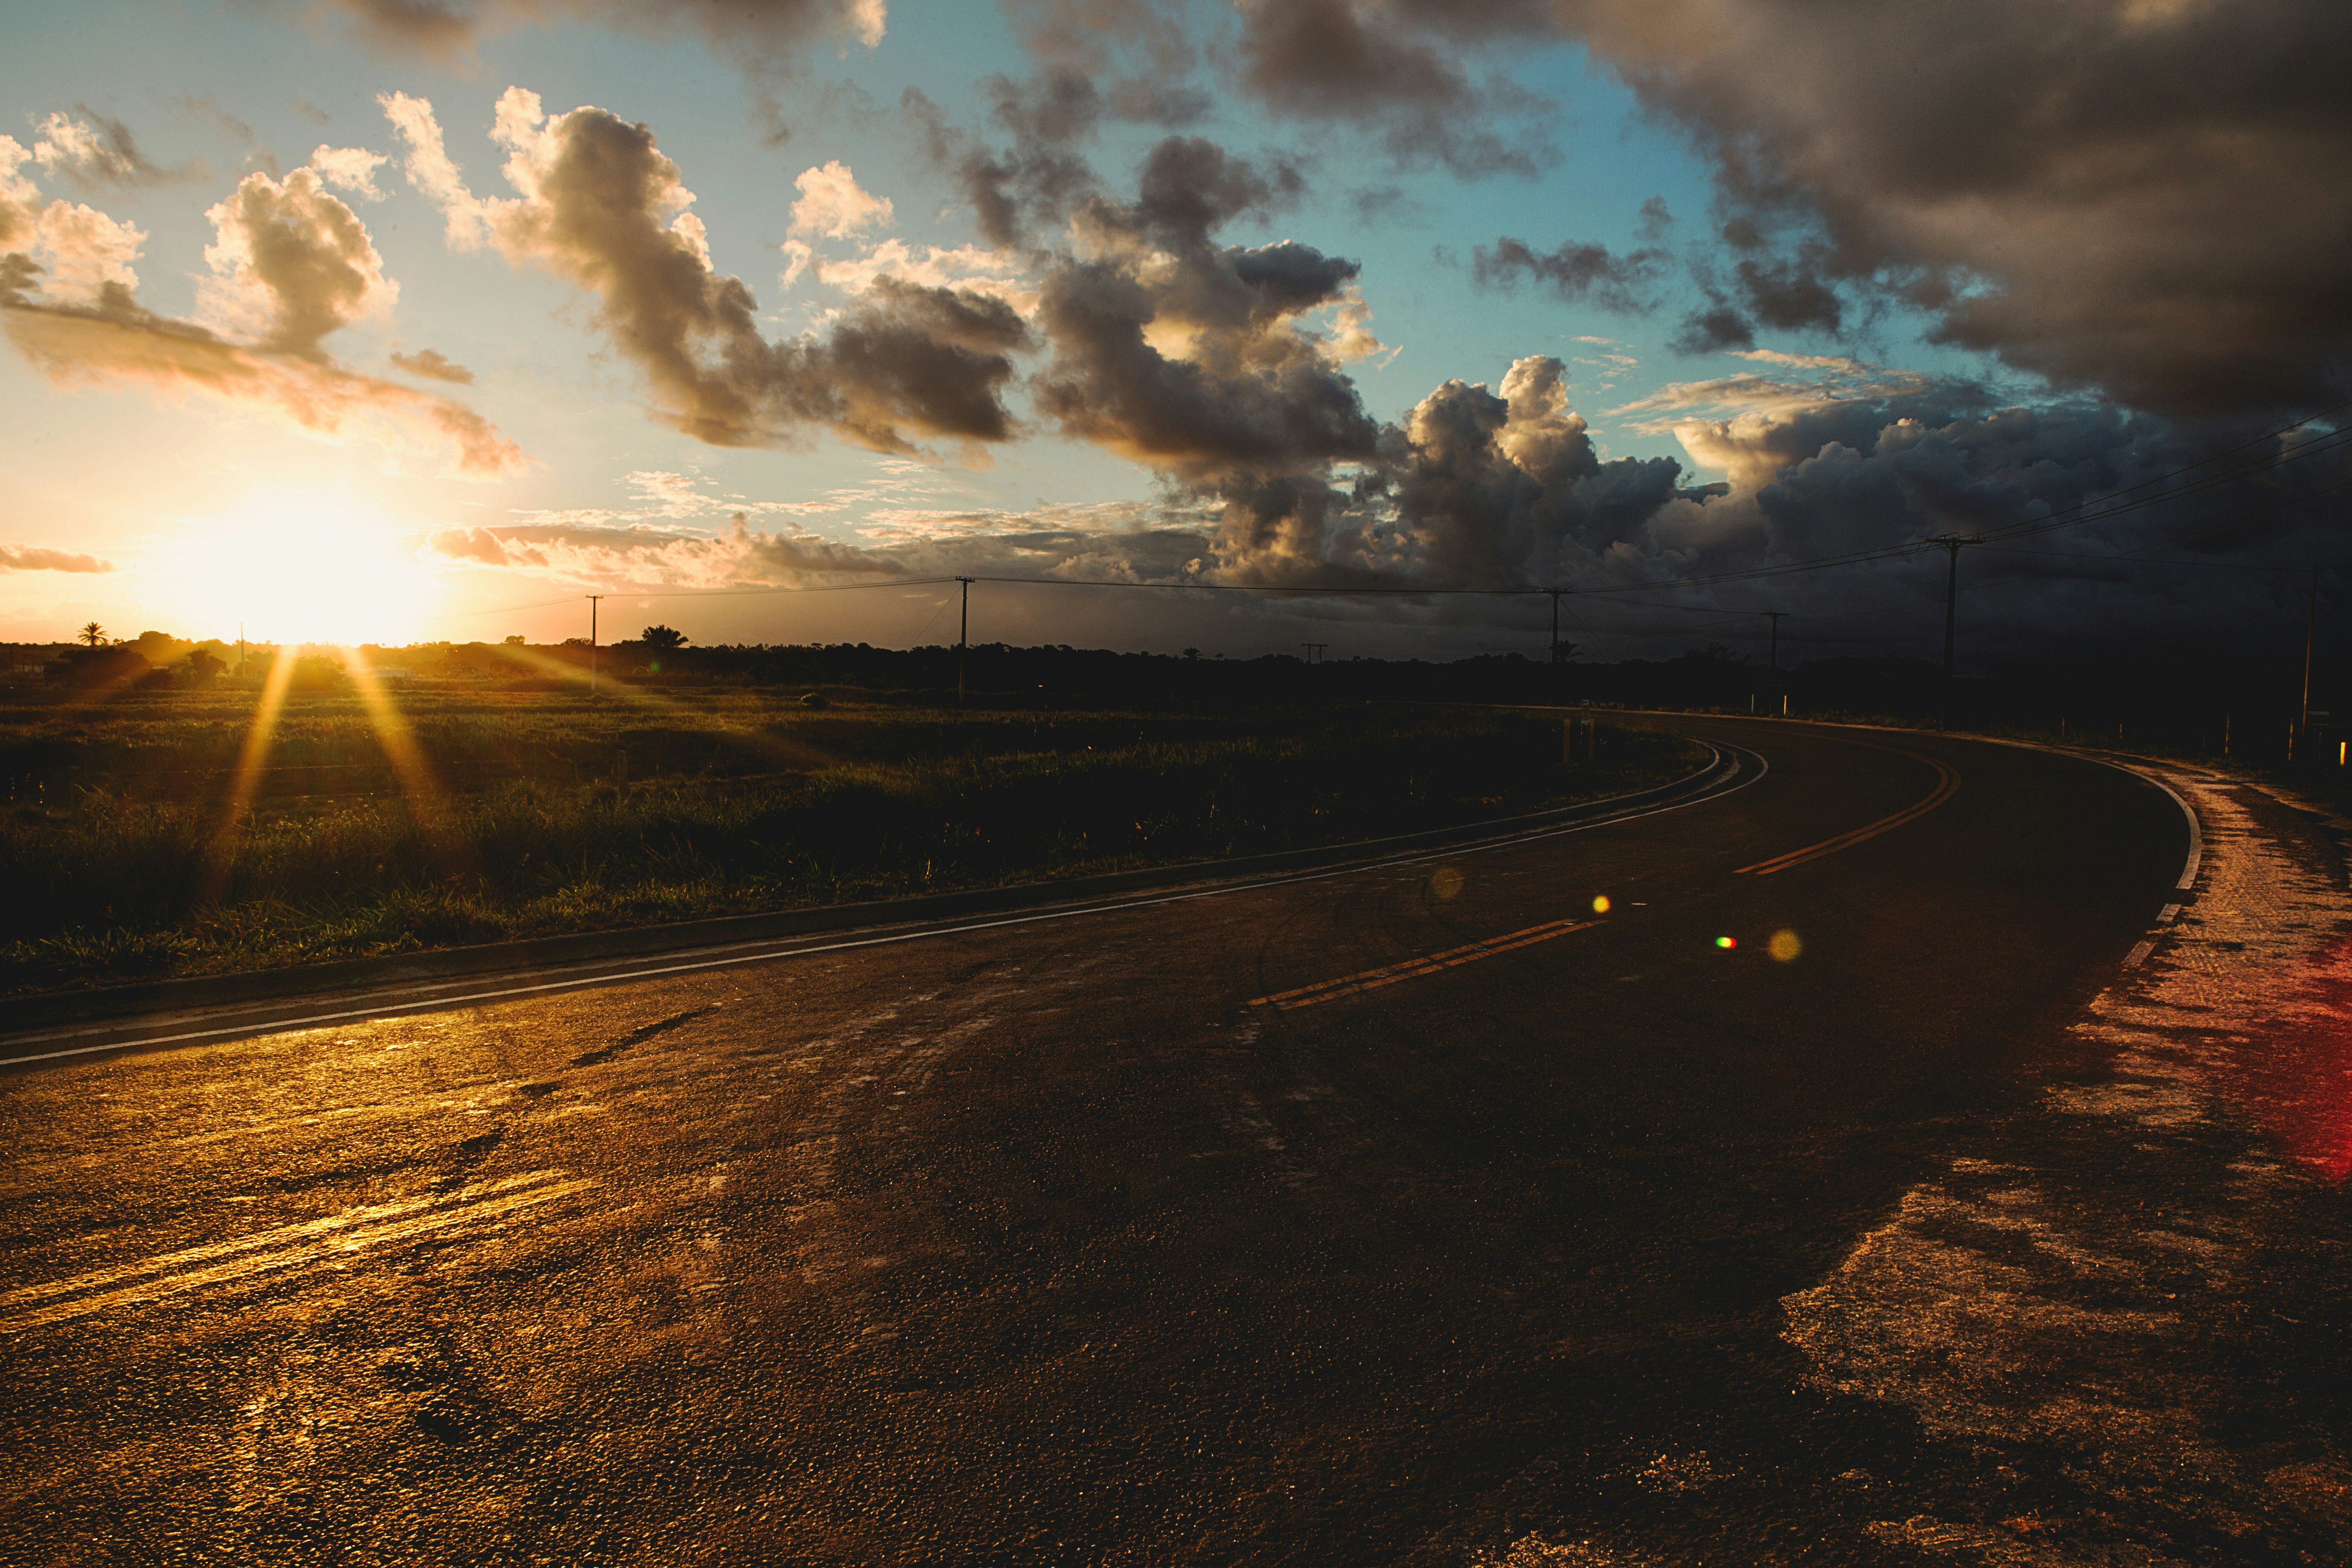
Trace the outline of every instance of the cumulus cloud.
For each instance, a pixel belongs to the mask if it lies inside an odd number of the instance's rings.
[[[370,202],[384,200],[384,194],[375,182],[375,173],[391,160],[384,156],[362,148],[337,148],[322,142],[312,153],[309,164],[327,185]]]
[[[0,571],[51,571],[77,574],[102,574],[116,570],[110,562],[87,554],[37,547],[0,544]]]
[[[1251,248],[1218,245],[1212,231],[1244,213],[1260,212],[1300,188],[1297,172],[1280,164],[1263,168],[1198,138],[1171,137],[1155,147],[1145,161],[1135,202],[1094,199],[1077,215],[1076,253],[1061,258],[1044,281],[1038,320],[1054,353],[1035,388],[1040,409],[1071,433],[1192,479],[1242,468],[1287,468],[1370,456],[1378,433],[1347,376],[1299,318],[1348,298],[1360,266],[1294,241]]]
[[[790,210],[791,233],[845,239],[875,226],[887,227],[893,220],[894,207],[890,198],[877,196],[859,186],[850,167],[836,159],[803,171],[794,181],[799,194]]]
[[[464,476],[492,478],[522,466],[520,451],[471,408],[348,370],[331,358],[323,340],[352,320],[388,309],[397,294],[362,224],[306,168],[280,181],[255,173],[208,213],[216,236],[206,254],[211,271],[200,289],[206,319],[203,324],[158,316],[137,302],[134,267],[144,234],[85,205],[57,201],[39,206],[37,192],[20,172],[28,155],[14,140],[0,136],[0,325],[20,353],[58,384],[131,384],[173,395],[199,393],[287,419],[314,436],[370,438],[392,450],[439,460]]]
[[[364,226],[352,208],[326,191],[320,174],[308,167],[292,171],[282,183],[261,172],[247,175],[231,196],[207,212],[217,236],[205,254],[212,273],[200,289],[200,310],[208,322],[231,334],[247,336],[262,350],[325,363],[324,337],[358,319],[388,314],[397,300],[397,286],[383,274],[382,260]]]
[[[1020,253],[973,247],[912,246],[892,237],[853,258],[814,261],[818,280],[853,294],[863,294],[884,278],[923,286],[966,289],[1002,300],[1025,318],[1034,311],[1037,298],[1036,283],[1025,258]],[[814,258],[790,258],[804,268]],[[798,273],[788,268],[786,282]]]
[[[201,177],[206,173],[201,162],[193,160],[171,170],[157,166],[139,147],[133,134],[125,123],[78,105],[79,119],[58,110],[42,120],[31,156],[47,176],[65,178],[80,188],[90,190],[133,188]]]
[[[476,198],[447,156],[429,103],[393,94],[383,106],[409,149],[409,178],[447,211],[449,234],[459,246],[492,245],[512,261],[541,267],[593,297],[604,331],[648,382],[657,417],[698,439],[719,446],[773,446],[820,427],[877,450],[907,450],[932,438],[967,445],[1005,440],[1013,426],[1001,395],[1013,375],[1011,354],[1028,341],[1027,326],[1003,300],[974,291],[880,277],[819,335],[771,342],[758,330],[755,296],[738,278],[715,271],[692,194],[647,127],[586,106],[550,118],[535,94],[511,88],[499,100],[493,135],[509,155],[503,170],[518,196]]]
[[[426,349],[413,354],[395,352],[389,356],[391,364],[411,375],[461,384],[472,384],[475,380],[474,373],[467,367],[450,361],[437,350]]]

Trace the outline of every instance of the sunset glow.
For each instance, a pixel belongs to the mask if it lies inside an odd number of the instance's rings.
[[[434,574],[416,561],[414,539],[354,509],[337,503],[284,499],[263,502],[235,515],[187,524],[159,549],[156,574],[161,603],[191,634],[233,639],[242,631],[253,642],[286,644],[406,644],[427,637],[426,616],[441,607],[445,591]]]

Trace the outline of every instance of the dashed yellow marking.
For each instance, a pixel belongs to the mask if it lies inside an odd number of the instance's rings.
[[[1391,984],[1555,938],[1601,922],[1564,919],[1438,952],[1253,999],[1248,1005],[1269,1005],[1280,1010],[1289,1010]]]

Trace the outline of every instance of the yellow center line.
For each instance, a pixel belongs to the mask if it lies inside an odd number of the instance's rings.
[[[1270,1005],[1279,1010],[1290,1010],[1387,985],[1552,939],[1601,922],[1563,919],[1425,955],[1253,999],[1248,1005]]]
[[[1894,753],[1923,763],[1937,770],[1938,784],[1927,797],[1891,816],[1832,838],[1737,869],[1734,874],[1768,875],[1832,854],[1906,824],[1939,805],[1957,793],[1960,781],[1958,772],[1938,760],[1906,752]]]

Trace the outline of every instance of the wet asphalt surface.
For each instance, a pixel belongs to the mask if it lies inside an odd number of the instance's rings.
[[[2073,1451],[1953,1433],[1901,1402],[1822,1374],[1782,1300],[1822,1285],[1921,1184],[2027,1158],[2101,1192],[2102,1212],[2177,1203],[2260,1144],[2258,1128],[2218,1123],[2161,1146],[2029,1114],[2053,1081],[2099,1067],[2075,1024],[2169,900],[2188,839],[2179,808],[2126,774],[2063,756],[1963,742],[1691,721],[1681,727],[1762,754],[1769,773],[1723,799],[1536,843],[1197,900],[198,1047],[131,1053],[0,1076],[0,1562],[96,1563],[2311,1563],[2346,1560],[2324,1431],[2343,1428],[2347,1209],[2336,1184],[2294,1185],[2260,1220],[2262,1259],[2187,1352],[2221,1444],[2300,1452],[2319,1479],[2273,1518],[2174,1472],[2120,1485]],[[1591,923],[1288,1010],[1252,1000],[1571,919]],[[1958,771],[1958,793],[1915,822],[1769,876],[1738,872],[1917,803],[1937,785],[1932,757]],[[2036,1376],[2056,1386],[2095,1375],[2054,1340]],[[2142,1275],[2115,1288],[2179,1299],[2184,1281]],[[1955,1546],[1918,1519],[2001,1531]]]

